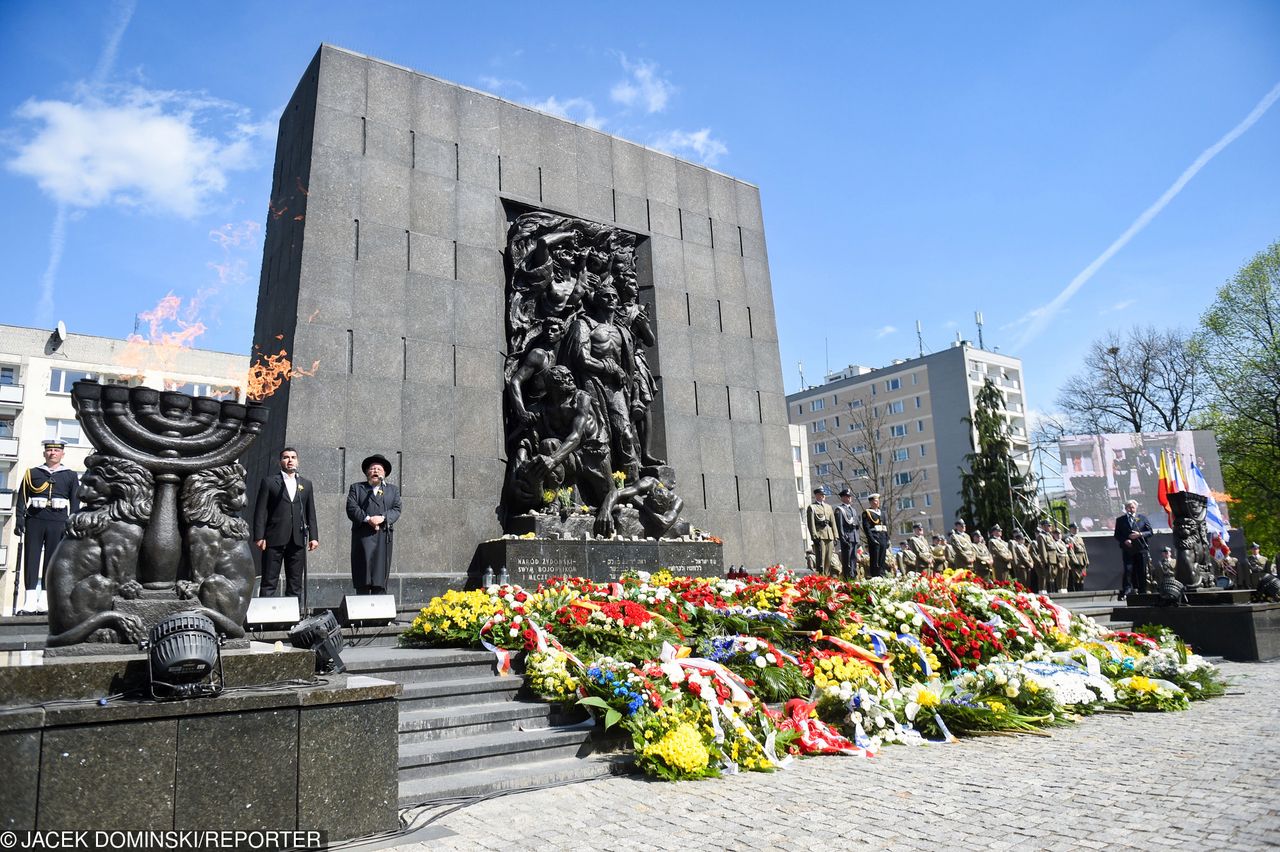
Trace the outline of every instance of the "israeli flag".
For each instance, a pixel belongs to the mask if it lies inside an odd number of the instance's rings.
[[[1207,497],[1206,523],[1211,540],[1215,532],[1220,535],[1224,542],[1228,539],[1228,529],[1218,504],[1202,473],[1194,461],[1191,461],[1191,475],[1193,488],[1198,493]]]

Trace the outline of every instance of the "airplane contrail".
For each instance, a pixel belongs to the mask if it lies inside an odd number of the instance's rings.
[[[1021,349],[1041,332],[1045,326],[1084,284],[1088,282],[1105,263],[1148,225],[1178,194],[1201,169],[1219,153],[1255,124],[1280,97],[1280,83],[1276,84],[1262,99],[1246,117],[1219,140],[1200,154],[1196,159],[1160,197],[1157,201],[1150,206],[1109,246],[1070,282],[1053,300],[1028,314],[1029,321],[1014,345],[1014,349]]]

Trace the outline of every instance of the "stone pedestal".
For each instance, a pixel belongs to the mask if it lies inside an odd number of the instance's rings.
[[[1200,654],[1218,655],[1234,661],[1260,661],[1280,658],[1280,603],[1237,603],[1232,598],[1242,593],[1246,602],[1249,592],[1242,592],[1201,592],[1187,595],[1194,603],[1189,606],[1154,606],[1142,599],[1152,597],[1133,595],[1130,605],[1116,610],[1115,615],[1133,623],[1136,627],[1146,624],[1158,624],[1173,630]]]
[[[0,652],[0,766],[6,767],[6,783],[0,786],[0,829],[130,829],[314,829],[328,831],[330,841],[397,828],[397,684],[368,677],[338,675],[313,679],[314,654],[255,643],[249,649],[224,653],[226,689],[220,697],[165,702],[113,697],[145,681],[146,658],[140,654],[45,660],[41,652]],[[305,686],[280,685],[291,680],[311,683]]]
[[[480,546],[468,577],[468,588],[480,586],[486,568],[491,568],[496,576],[505,565],[508,582],[531,588],[555,576],[578,576],[597,582],[611,582],[628,570],[656,571],[666,569],[677,575],[702,576],[722,576],[724,572],[722,545],[708,541],[660,540],[548,540],[515,538],[490,540]]]

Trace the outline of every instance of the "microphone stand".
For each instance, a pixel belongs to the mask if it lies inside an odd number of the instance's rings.
[[[303,509],[302,528],[304,542],[303,546],[302,585],[302,616],[304,619],[308,617],[308,575],[310,544],[310,538],[309,527],[305,515],[305,509]]]

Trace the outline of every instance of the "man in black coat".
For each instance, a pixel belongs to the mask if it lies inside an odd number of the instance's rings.
[[[306,552],[315,550],[319,545],[313,486],[310,481],[297,474],[298,456],[295,448],[285,447],[279,455],[279,471],[264,478],[260,485],[255,506],[253,529],[256,546],[263,552],[260,597],[275,597],[282,562],[285,570],[287,595],[301,598],[303,592]]]
[[[1125,514],[1118,517],[1115,523],[1114,536],[1122,549],[1123,568],[1122,585],[1120,596],[1125,597],[1134,592],[1147,593],[1148,562],[1150,558],[1148,540],[1155,534],[1147,516],[1137,512],[1138,506],[1136,501],[1130,500],[1125,503]]]
[[[401,513],[400,496],[397,487],[385,481],[392,469],[391,464],[384,456],[376,454],[365,459],[360,466],[367,477],[365,482],[352,484],[349,489],[346,510],[352,523],[351,566],[353,584],[358,594],[385,594],[392,555],[392,530]]]
[[[837,538],[842,568],[842,579],[851,580],[856,574],[856,554],[858,546],[858,536],[859,516],[852,504],[852,491],[846,487],[839,492],[839,503],[834,507],[836,520]]]

